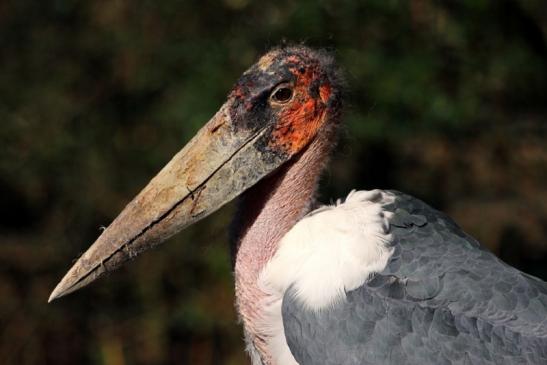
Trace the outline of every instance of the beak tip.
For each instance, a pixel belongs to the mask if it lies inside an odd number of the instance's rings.
[[[48,303],[60,298],[76,290],[83,285],[79,282],[78,270],[80,265],[77,262],[65,275],[52,291],[48,299]]]
[[[50,303],[55,300],[62,296],[62,294],[60,290],[59,289],[59,285],[57,285],[53,291],[51,293],[49,297],[47,302]]]
[[[67,295],[88,285],[106,272],[105,266],[90,266],[85,263],[86,259],[82,256],[65,275],[52,291],[48,299],[48,303]]]
[[[73,291],[74,290],[69,290],[70,286],[67,287],[65,278],[62,279],[56,286],[52,292],[51,293],[48,299],[48,303],[49,303],[66,295]]]

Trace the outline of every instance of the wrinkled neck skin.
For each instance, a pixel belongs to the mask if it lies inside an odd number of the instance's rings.
[[[244,327],[249,352],[252,358],[259,356],[264,365],[274,365],[265,345],[265,335],[260,332],[257,324],[261,318],[261,305],[267,296],[258,286],[257,281],[262,270],[276,252],[281,238],[305,215],[313,208],[319,178],[332,147],[331,132],[327,130],[318,135],[304,151],[246,192],[240,199],[238,213],[233,223],[233,257],[235,261],[235,287],[237,308]]]

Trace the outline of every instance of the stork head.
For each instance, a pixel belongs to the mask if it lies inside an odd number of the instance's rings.
[[[209,122],[172,159],[127,206],[86,252],[78,260],[52,292],[49,301],[70,293],[86,285],[142,252],[157,245],[184,228],[208,215],[236,197],[303,151],[321,132],[333,128],[338,122],[341,103],[341,85],[336,66],[332,58],[324,52],[298,46],[273,49],[242,75],[229,94],[226,102]]]

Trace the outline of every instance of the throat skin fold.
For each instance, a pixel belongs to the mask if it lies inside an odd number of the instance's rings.
[[[299,220],[312,210],[316,202],[316,194],[321,173],[325,166],[333,146],[332,139],[333,131],[328,129],[320,132],[307,148],[272,174],[261,181],[240,197],[237,213],[232,223],[232,254],[235,276],[236,305],[244,328],[246,339],[257,350],[264,365],[274,365],[266,345],[266,337],[257,326],[262,317],[261,304],[268,296],[258,287],[258,279],[264,267],[276,253],[280,240]]]

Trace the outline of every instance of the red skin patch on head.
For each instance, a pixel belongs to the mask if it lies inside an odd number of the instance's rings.
[[[325,114],[327,107],[326,103],[331,93],[330,85],[324,84],[319,87],[319,98],[315,98],[310,95],[309,89],[311,84],[317,76],[314,69],[307,68],[305,72],[301,74],[298,69],[290,69],[297,77],[297,81],[294,90],[295,95],[293,100],[288,105],[284,106],[279,115],[279,121],[272,135],[271,146],[292,155],[296,154],[306,146],[313,138],[325,122]]]
[[[300,151],[315,135],[323,123],[324,105],[319,105],[315,100],[311,98],[303,102],[296,102],[288,109],[281,114],[281,119],[273,133],[272,145],[292,155]]]
[[[322,84],[319,89],[319,92],[321,100],[326,104],[331,94],[331,89],[330,85],[326,84]]]
[[[298,56],[294,55],[290,55],[292,56],[288,56],[286,59],[287,62],[298,63],[302,62],[301,61],[301,60]]]

